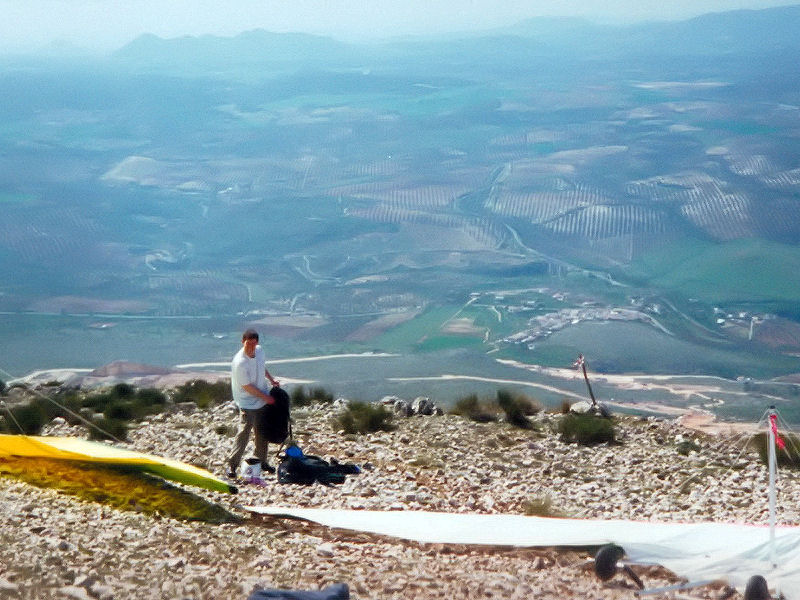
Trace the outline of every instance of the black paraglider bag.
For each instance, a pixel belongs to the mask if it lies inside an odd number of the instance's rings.
[[[282,444],[290,434],[290,398],[287,392],[276,386],[270,390],[270,395],[275,401],[274,403],[265,405],[258,413],[256,424],[261,434],[268,442],[273,443]]]

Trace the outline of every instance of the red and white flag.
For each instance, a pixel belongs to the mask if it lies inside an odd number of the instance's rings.
[[[777,415],[773,414],[769,415],[770,426],[775,439],[776,446],[781,450],[785,449],[785,442],[781,437],[778,432],[777,425]]]

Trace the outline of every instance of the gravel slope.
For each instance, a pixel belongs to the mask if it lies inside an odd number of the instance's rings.
[[[333,406],[294,410],[294,431],[304,451],[365,466],[341,486],[244,485],[236,496],[191,490],[243,517],[241,522],[216,525],[121,511],[0,476],[0,598],[231,598],[245,598],[256,587],[320,588],[338,581],[349,583],[353,599],[454,598],[633,599],[634,583],[620,575],[605,584],[596,579],[586,561],[591,555],[584,550],[491,548],[424,544],[333,530],[302,522],[251,518],[240,506],[259,504],[382,510],[417,510],[522,514],[535,511],[574,517],[683,521],[709,520],[767,522],[766,469],[723,434],[711,437],[686,429],[675,421],[626,417],[616,425],[621,445],[586,448],[561,443],[551,429],[558,416],[540,415],[538,432],[521,431],[504,424],[476,424],[454,416],[399,418],[396,432],[343,437],[331,427]],[[129,447],[202,465],[221,475],[236,415],[229,405],[210,410],[158,415],[131,432]],[[654,587],[679,580],[662,568],[637,569],[644,581]],[[779,499],[798,497],[800,479],[792,472],[783,472]],[[779,522],[800,525],[800,508],[783,501]],[[691,591],[691,598],[721,598],[724,590],[719,586]],[[675,445],[689,439],[701,448],[683,457]],[[51,434],[83,434],[63,424],[48,427]]]

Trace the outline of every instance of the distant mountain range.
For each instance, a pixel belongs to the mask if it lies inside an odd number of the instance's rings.
[[[277,65],[287,63],[332,63],[341,64],[359,56],[356,47],[326,37],[302,33],[274,33],[259,29],[241,33],[233,37],[205,36],[185,36],[177,38],[164,39],[152,34],[144,34],[114,53],[113,58],[135,65],[183,67],[192,70],[227,69],[233,67],[251,67],[258,64]]]
[[[625,26],[600,26],[581,19],[530,19],[498,32],[537,40],[541,44],[553,47],[575,47],[594,50],[605,55],[658,53],[672,55],[753,53],[760,54],[799,48],[800,4],[760,10],[741,10],[706,14],[689,20],[673,22],[648,22]]]
[[[422,53],[435,52],[440,59],[457,58],[464,52],[482,52],[484,60],[513,60],[515,55],[535,55],[594,60],[654,55],[665,56],[722,56],[736,54],[752,54],[759,55],[800,51],[800,4],[760,10],[741,10],[708,14],[680,22],[651,22],[625,26],[598,25],[578,18],[533,18],[509,27],[468,34],[409,38],[362,45],[340,42],[328,37],[301,33],[275,33],[257,29],[233,37],[205,36],[188,36],[166,39],[150,34],[143,35],[115,52],[112,58],[129,64],[152,68],[177,67],[190,70],[227,69],[260,64],[276,66],[283,64],[321,66],[335,64],[339,67],[363,63],[365,59],[408,55],[411,47]]]

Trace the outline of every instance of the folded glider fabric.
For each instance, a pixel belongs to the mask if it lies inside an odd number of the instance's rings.
[[[519,515],[447,513],[420,511],[378,511],[250,506],[244,508],[254,514],[303,519],[331,527],[390,536],[426,543],[472,544],[526,547],[597,546],[613,543],[622,547],[630,560],[661,565],[692,581],[720,579],[742,592],[751,576],[763,575],[771,587],[779,587],[787,600],[800,600],[800,527],[777,527],[774,547],[767,526],[710,522],[690,523],[587,519],[548,518]]]

